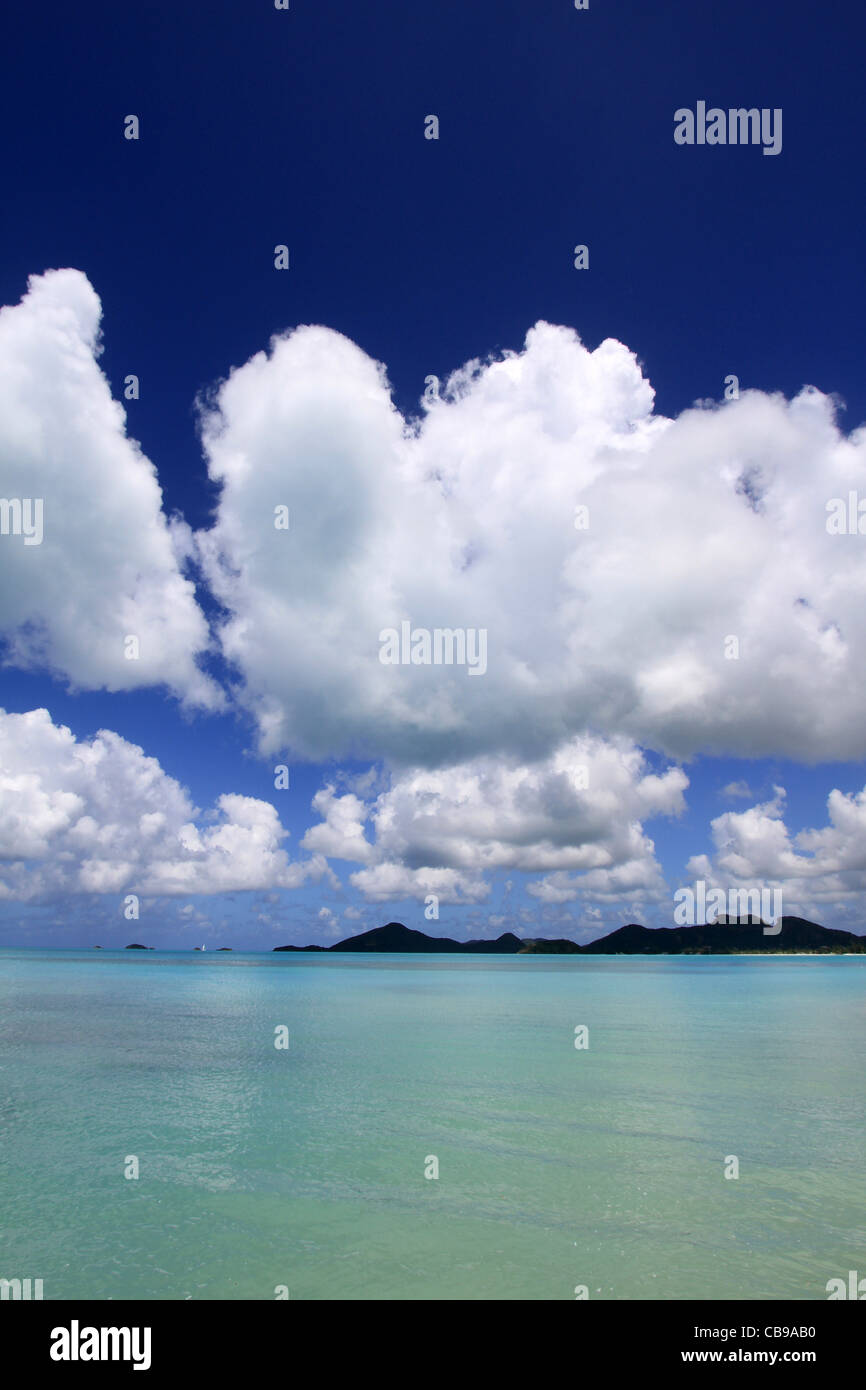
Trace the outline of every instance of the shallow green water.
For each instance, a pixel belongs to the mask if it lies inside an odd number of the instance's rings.
[[[826,1298],[827,1279],[866,1269],[866,1066],[866,958],[465,958],[0,951],[0,1277],[43,1278],[45,1298],[272,1299],[280,1285],[295,1299],[573,1299],[576,1285],[587,1285],[591,1299]],[[589,1027],[589,1048],[574,1048],[575,1026]],[[724,1178],[726,1156],[739,1158],[739,1179]],[[288,1050],[273,1046],[279,1025],[289,1028]],[[438,1158],[439,1179],[424,1178],[429,1155]],[[129,1155],[138,1158],[138,1179],[123,1176]]]

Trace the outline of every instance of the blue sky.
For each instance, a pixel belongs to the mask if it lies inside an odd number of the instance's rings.
[[[866,729],[858,694],[865,673],[864,535],[827,533],[826,504],[866,492],[862,239],[862,21],[851,7],[730,3],[726,7],[491,3],[267,6],[264,1],[148,10],[95,4],[16,11],[7,21],[0,99],[6,133],[0,280],[0,496],[44,499],[44,543],[1,534],[0,943],[272,946],[334,939],[392,919],[458,938],[516,932],[590,939],[629,920],[670,925],[673,889],[700,877],[724,890],[782,884],[786,910],[866,932]],[[401,622],[487,632],[488,670],[381,664],[378,633]],[[783,111],[783,147],[676,145],[674,112],[707,104]],[[118,654],[125,633],[143,637],[138,663]],[[283,534],[262,520],[279,504],[291,512]],[[123,138],[127,114],[139,116],[140,139]],[[139,376],[140,399],[123,398],[127,374]],[[290,767],[290,788],[274,788],[274,767]],[[275,270],[274,248],[289,246],[289,270]],[[439,139],[424,139],[427,115],[439,116]],[[588,246],[589,269],[575,269],[575,246]],[[421,403],[431,375],[440,399]]]

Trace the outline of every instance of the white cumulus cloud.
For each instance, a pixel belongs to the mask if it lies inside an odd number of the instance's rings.
[[[308,830],[301,844],[307,850],[365,865],[349,879],[370,900],[436,895],[448,903],[484,901],[490,891],[487,875],[499,870],[544,874],[527,889],[543,901],[564,902],[588,892],[600,897],[633,894],[636,888],[659,893],[663,883],[652,840],[643,832],[642,821],[657,815],[678,816],[685,808],[683,793],[689,782],[681,768],[670,767],[661,775],[648,771],[644,754],[625,739],[610,741],[588,736],[573,739],[546,760],[531,765],[487,756],[444,769],[412,768],[393,773],[390,787],[370,802],[351,792],[340,796],[332,785],[320,790],[312,804],[324,820]]]
[[[714,849],[710,855],[694,855],[686,868],[694,880],[703,880],[710,889],[737,890],[778,889],[781,893],[783,915],[800,915],[828,926],[863,932],[866,924],[866,788],[853,794],[831,789],[827,799],[828,824],[818,828],[807,828],[793,834],[786,823],[786,789],[776,786],[772,800],[739,812],[727,812],[711,821],[711,833]]]
[[[223,485],[215,526],[197,537],[207,576],[229,615],[219,635],[240,676],[239,697],[256,717],[262,751],[282,749],[313,758],[355,753],[404,765],[442,766],[493,752],[537,761],[585,729],[624,735],[676,758],[699,752],[829,758],[864,756],[866,735],[859,692],[866,678],[866,539],[827,532],[827,502],[866,485],[866,433],[841,434],[831,399],[808,387],[792,401],[751,390],[717,408],[690,408],[674,421],[653,414],[653,392],[628,347],[608,339],[591,352],[571,329],[538,323],[520,352],[458,370],[420,422],[407,422],[394,410],[384,370],[347,339],[325,328],[299,327],[231,373],[204,410],[203,437],[212,478]],[[471,676],[466,665],[382,664],[380,634],[407,621],[417,628],[487,631],[487,673]],[[289,508],[289,529],[273,526],[279,506]]]
[[[272,804],[236,794],[220,795],[213,811],[202,817],[180,784],[165,773],[156,760],[112,731],[102,730],[92,740],[77,740],[67,727],[54,724],[47,710],[42,709],[23,714],[0,713],[0,898],[32,899],[51,893],[139,893],[147,896],[205,894],[267,888],[294,888],[309,879],[337,881],[320,854],[293,863],[282,846],[287,835]]]
[[[80,688],[122,690],[162,684],[192,705],[216,706],[222,695],[195,662],[209,644],[207,624],[196,602],[193,584],[180,572],[178,550],[183,548],[183,526],[175,535],[163,512],[161,491],[154,468],[126,432],[125,414],[98,365],[101,304],[85,275],[66,268],[32,277],[21,304],[0,309],[0,483],[5,501],[39,501],[42,509],[42,542],[30,544],[9,523],[9,534],[0,535],[0,633],[6,642],[6,661],[22,667],[47,669]],[[138,657],[128,657],[127,637],[138,639]]]

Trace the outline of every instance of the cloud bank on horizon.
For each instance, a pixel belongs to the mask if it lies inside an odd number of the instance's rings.
[[[212,527],[197,532],[164,513],[156,469],[126,432],[125,414],[98,366],[100,302],[84,273],[69,268],[32,277],[22,304],[0,311],[0,459],[5,497],[44,498],[44,538],[38,546],[4,535],[0,621],[7,665],[50,672],[78,690],[166,688],[190,710],[230,709],[253,720],[258,755],[314,762],[357,758],[382,769],[379,794],[326,782],[294,862],[274,807],[227,791],[204,826],[184,790],[141,750],[108,731],[84,745],[43,712],[0,720],[0,895],[21,898],[48,891],[186,893],[285,887],[327,875],[329,858],[355,864],[349,882],[369,902],[437,894],[446,902],[483,903],[493,870],[541,875],[527,890],[541,902],[661,900],[667,892],[645,819],[682,814],[688,779],[678,765],[649,770],[644,749],[674,764],[699,754],[846,761],[865,757],[866,570],[860,534],[828,530],[828,505],[866,491],[866,431],[841,432],[834,400],[807,386],[793,401],[751,389],[725,404],[699,403],[673,420],[654,414],[652,389],[630,349],[609,339],[590,352],[572,329],[537,322],[521,350],[459,368],[410,420],[395,410],[384,367],[332,329],[305,326],[279,336],[200,399],[201,436],[210,476],[221,488]],[[864,797],[830,792],[827,828],[788,835],[782,798],[713,820],[714,853],[689,864],[726,885],[772,876],[802,905],[842,900],[864,889]],[[485,631],[487,667],[382,662],[382,633],[407,623],[415,630]],[[196,599],[195,577],[220,604],[220,618],[209,622]],[[207,668],[216,652],[232,676],[221,684]],[[128,811],[120,816],[110,797],[124,787]]]
[[[15,715],[0,710],[0,901],[27,901],[63,895],[132,893],[153,899],[298,888],[307,882],[340,887],[329,860],[363,865],[349,876],[351,885],[370,904],[436,895],[442,903],[481,904],[491,895],[487,875],[496,870],[540,874],[526,890],[541,906],[581,901],[590,921],[599,904],[659,906],[670,900],[652,840],[643,833],[640,817],[680,814],[688,778],[678,767],[660,776],[647,772],[642,751],[622,740],[578,739],[545,763],[528,767],[485,758],[449,771],[422,769],[392,776],[388,789],[372,795],[324,786],[312,800],[319,821],[302,838],[303,857],[292,859],[283,845],[287,835],[272,803],[225,792],[205,814],[192,804],[185,790],[139,747],[108,730],[81,741],[43,709]],[[866,890],[866,790],[856,795],[829,793],[827,826],[791,835],[784,822],[785,789],[776,787],[773,801],[738,812],[724,812],[710,823],[715,853],[691,857],[688,873],[725,892],[766,881],[780,886],[787,906],[806,915],[843,908]]]
[[[5,864],[0,875],[0,898],[25,900],[49,894],[133,892],[150,896],[172,896],[298,887],[309,878],[316,882],[331,874],[323,857],[314,854],[303,862],[291,862],[282,844],[287,836],[271,803],[227,792],[204,817],[176,780],[165,773],[158,761],[112,731],[104,730],[91,740],[78,741],[67,727],[55,725],[45,709],[18,715],[0,711],[0,843]]]

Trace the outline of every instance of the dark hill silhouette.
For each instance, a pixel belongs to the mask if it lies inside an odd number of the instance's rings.
[[[866,946],[866,939],[841,930],[829,929],[800,917],[781,917],[781,931],[767,936],[759,918],[731,918],[705,925],[652,929],[636,924],[629,924],[606,936],[583,947],[583,952],[591,954],[644,954],[692,952],[729,954],[733,951],[774,951],[838,949],[862,951]]]
[[[828,928],[798,917],[785,915],[776,925],[782,927],[776,934],[766,935],[760,919],[752,917],[727,918],[705,925],[651,929],[632,922],[599,939],[583,946],[566,939],[521,939],[509,931],[494,940],[457,941],[446,937],[432,937],[394,921],[327,947],[290,945],[272,948],[276,951],[328,951],[345,953],[598,954],[729,954],[738,952],[839,951],[860,953],[866,951],[866,938],[846,931]]]
[[[328,948],[288,946],[273,948],[277,951],[308,950],[326,950],[343,952],[396,953],[477,953],[512,954],[520,952],[525,943],[511,933],[505,933],[494,941],[486,940],[460,942],[444,937],[431,937],[420,931],[408,928],[401,923],[391,922],[383,926],[357,935]]]
[[[440,953],[449,953],[460,949],[458,945],[453,939],[429,937],[421,931],[410,929],[397,922],[390,922],[383,926],[366,932],[339,943],[339,951],[381,952],[394,952],[415,953],[419,952]]]

